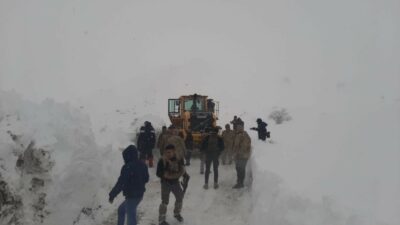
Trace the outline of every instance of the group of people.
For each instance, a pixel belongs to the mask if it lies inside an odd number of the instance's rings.
[[[246,171],[246,166],[251,154],[251,139],[247,132],[244,129],[244,124],[238,124],[235,130],[231,129],[228,123],[220,136],[218,128],[211,129],[210,134],[203,139],[200,150],[203,154],[203,159],[205,163],[205,180],[204,189],[209,189],[209,176],[211,172],[211,166],[213,167],[214,181],[214,189],[219,189],[218,178],[218,170],[220,157],[223,165],[232,164],[234,160],[237,174],[237,181],[233,188],[236,189],[244,188],[244,183]]]
[[[118,225],[124,225],[126,215],[128,225],[136,225],[136,210],[143,197],[145,190],[145,186],[149,179],[148,167],[154,167],[153,149],[157,146],[160,151],[160,158],[157,164],[156,175],[161,179],[161,203],[159,207],[159,225],[168,225],[166,219],[167,207],[169,203],[169,199],[171,192],[175,197],[174,217],[180,222],[184,221],[181,214],[184,196],[187,188],[190,177],[186,171],[186,167],[191,165],[191,158],[194,147],[194,141],[192,133],[189,131],[184,134],[180,130],[173,126],[168,127],[163,127],[157,141],[155,131],[151,123],[146,121],[143,127],[141,127],[137,140],[137,148],[132,144],[123,151],[123,158],[125,163],[121,170],[120,176],[115,186],[109,194],[109,200],[111,204],[117,195],[122,191],[126,199],[118,208]],[[233,128],[231,130],[230,124],[226,124],[225,129],[221,134],[219,128],[210,128],[205,132],[199,147],[201,155],[201,164],[200,173],[204,175],[204,189],[209,189],[209,179],[211,172],[211,165],[213,169],[214,180],[213,187],[219,189],[218,176],[219,161],[221,157],[223,165],[235,163],[237,175],[237,180],[233,188],[239,189],[244,187],[244,183],[246,171],[246,166],[251,154],[251,138],[244,129],[244,122],[236,116],[232,122]],[[258,129],[259,133],[265,131]]]

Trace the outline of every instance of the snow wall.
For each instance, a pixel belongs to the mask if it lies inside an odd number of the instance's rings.
[[[312,113],[305,109],[287,109],[294,119],[279,125],[267,120],[272,133],[272,140],[267,143],[256,141],[255,133],[251,133],[253,140],[253,155],[251,163],[253,181],[252,186],[252,209],[249,224],[254,225],[328,224],[333,225],[394,225],[400,220],[396,212],[399,208],[399,144],[398,109],[396,104],[384,104],[379,102],[372,106],[342,113],[330,111],[326,113],[316,111]],[[42,224],[51,225],[78,224],[99,225],[115,211],[115,206],[107,203],[107,195],[114,183],[122,162],[120,151],[134,138],[132,132],[145,120],[155,121],[155,127],[160,127],[165,122],[161,119],[151,115],[139,117],[124,127],[115,128],[98,126],[95,135],[89,118],[81,109],[47,100],[39,104],[26,101],[13,92],[0,92],[0,224],[10,225],[23,224]],[[249,122],[254,119],[250,113],[243,117]],[[112,115],[108,124],[116,123],[117,119]],[[385,130],[385,132],[370,132],[374,131]]]

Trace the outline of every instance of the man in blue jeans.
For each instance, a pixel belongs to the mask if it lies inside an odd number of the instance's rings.
[[[109,202],[112,203],[117,195],[122,191],[125,197],[125,201],[119,206],[118,211],[118,225],[125,225],[125,216],[127,216],[127,225],[137,225],[136,217],[136,213],[137,207],[143,198],[145,190],[145,185],[149,180],[149,176],[148,169],[145,163],[139,160],[138,156],[138,152],[135,146],[129,145],[123,152],[123,158],[125,163],[121,170],[121,173],[118,180],[116,184],[112,190],[109,195]]]

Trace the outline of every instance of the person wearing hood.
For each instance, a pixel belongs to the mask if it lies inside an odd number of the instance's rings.
[[[125,215],[127,218],[127,225],[137,225],[136,217],[136,213],[137,207],[142,200],[145,190],[145,186],[149,181],[149,176],[148,169],[145,163],[139,160],[138,155],[138,151],[134,145],[129,145],[123,152],[123,158],[125,163],[122,168],[120,175],[117,182],[114,187],[109,194],[109,202],[112,204],[115,198],[122,192],[125,197],[125,201],[119,206],[118,211],[118,225],[125,225]]]
[[[261,120],[263,119],[259,118],[257,120],[257,125],[259,126],[251,128],[251,130],[254,130],[258,132],[258,136],[259,140],[266,141],[267,137],[268,139],[270,135],[267,129],[268,124]]]

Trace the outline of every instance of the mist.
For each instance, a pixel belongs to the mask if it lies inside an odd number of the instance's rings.
[[[350,86],[356,91],[355,100],[364,102],[384,96],[391,101],[399,98],[400,72],[400,33],[398,12],[400,5],[399,1],[245,1],[167,1],[37,1],[33,2],[15,1],[0,1],[1,18],[0,61],[1,88],[7,90],[14,89],[30,99],[41,100],[49,97],[65,101],[92,95],[100,90],[111,90],[123,98],[139,94],[136,90],[144,88],[159,90],[166,88],[159,96],[176,96],[182,93],[203,92],[212,95],[214,90],[228,89],[236,95],[263,96],[266,104],[313,104],[321,93],[335,94],[337,86]],[[166,75],[170,83],[160,84],[158,79]]]
[[[281,0],[272,1],[252,0],[162,1],[94,0],[80,1],[42,0],[36,1],[0,0],[0,91],[14,91],[29,101],[38,102],[51,98],[58,102],[69,102],[72,106],[85,108],[95,128],[104,126],[104,115],[116,110],[133,108],[141,113],[150,113],[167,120],[167,99],[195,93],[207,95],[221,103],[221,124],[228,122],[236,113],[252,121],[259,116],[265,118],[276,107],[284,107],[294,114],[294,127],[278,129],[279,141],[285,142],[285,135],[290,135],[290,144],[278,146],[282,153],[267,153],[282,160],[265,157],[265,161],[274,165],[268,169],[284,177],[289,185],[297,186],[299,192],[313,191],[321,195],[329,193],[349,207],[360,207],[363,212],[389,224],[395,224],[399,221],[400,153],[400,0],[348,0],[328,1],[306,0],[297,1]],[[320,149],[306,149],[309,143],[328,150],[316,154],[316,167],[307,167],[309,152]],[[285,148],[296,151],[291,159],[285,158]],[[341,184],[349,183],[348,193],[344,194]],[[297,172],[309,172],[309,178],[300,177]],[[363,185],[376,185],[362,192]],[[313,142],[320,135],[325,139]],[[318,169],[325,172],[323,177]]]

